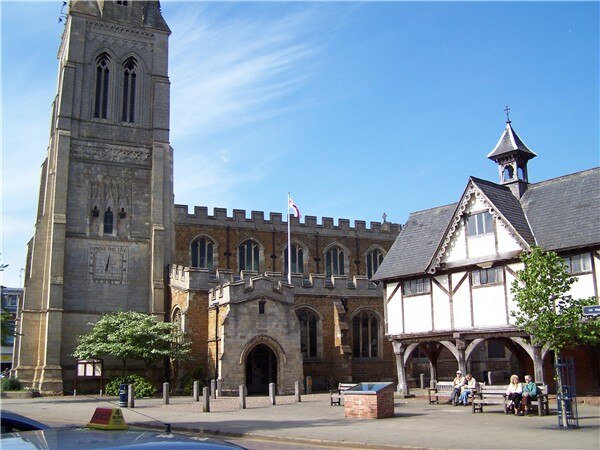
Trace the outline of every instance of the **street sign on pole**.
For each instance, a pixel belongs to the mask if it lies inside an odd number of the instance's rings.
[[[587,317],[599,317],[600,315],[600,305],[595,305],[591,306],[584,306],[583,309],[583,315]]]

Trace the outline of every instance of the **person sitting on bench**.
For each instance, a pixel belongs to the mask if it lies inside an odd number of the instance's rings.
[[[524,375],[525,382],[522,386],[521,411],[522,415],[526,415],[530,404],[532,400],[536,401],[540,391],[536,383],[532,381],[532,377],[529,375]]]
[[[453,389],[451,393],[450,398],[447,403],[451,403],[456,406],[458,403],[458,399],[461,391],[461,387],[465,384],[465,377],[462,376],[462,372],[459,370],[457,370],[455,379],[453,381]]]
[[[514,410],[514,415],[523,415],[519,411],[522,395],[522,385],[519,381],[519,377],[514,373],[510,378],[510,382],[507,388],[506,393],[507,399],[511,400],[511,402],[507,408],[507,409]]]
[[[462,387],[462,390],[460,394],[459,403],[465,406],[469,405],[468,404],[468,398],[471,394],[477,387],[477,382],[473,376],[469,372],[465,378],[465,383]]]

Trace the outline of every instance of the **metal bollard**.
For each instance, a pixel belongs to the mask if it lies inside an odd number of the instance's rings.
[[[198,402],[199,400],[199,396],[200,382],[198,381],[194,381],[193,386],[193,397],[194,401]]]
[[[203,412],[210,412],[210,405],[209,388],[204,386],[203,391],[203,406],[202,408]]]
[[[128,385],[126,384],[120,384],[119,387],[119,406],[122,407],[127,407],[128,399],[128,393],[127,395],[128,389]]]
[[[425,388],[425,375],[426,374],[422,373],[420,375],[420,388],[423,389]]]
[[[245,385],[239,385],[239,399],[240,409],[246,409],[246,389]]]
[[[295,384],[295,402],[301,402],[300,383],[301,382],[296,381]]]
[[[312,394],[312,378],[311,376],[307,376],[306,379],[306,394]]]
[[[164,382],[163,385],[163,404],[168,405],[169,403],[169,384],[168,382]]]
[[[128,386],[128,407],[130,408],[134,408],[135,406],[135,399],[134,401],[135,395],[135,389],[133,384],[132,384]]]
[[[275,390],[276,384],[274,383],[269,383],[269,395],[270,401],[272,405],[276,405],[276,401]]]
[[[216,381],[217,380],[213,379],[211,381],[210,393],[211,391],[211,399],[216,399]]]

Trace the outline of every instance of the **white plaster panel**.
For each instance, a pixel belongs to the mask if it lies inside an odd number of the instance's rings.
[[[388,330],[388,334],[399,334],[404,332],[402,328],[402,313],[401,290],[399,289],[391,299],[389,298],[399,283],[391,283],[386,286],[386,299],[390,299],[386,303],[387,312]]]
[[[459,329],[471,328],[470,298],[469,285],[469,280],[465,280],[453,297],[454,317],[454,328]],[[456,277],[456,283],[460,280],[461,277]]]
[[[449,299],[447,294],[435,284],[433,284],[433,289],[432,293],[433,297],[434,319],[434,330],[446,330],[451,328]],[[447,291],[448,287],[448,280],[446,276],[441,277],[436,277],[436,280],[446,288]]]
[[[409,333],[416,332],[422,332],[431,331],[432,327],[432,316],[430,295],[423,295],[407,297],[404,298],[405,324],[405,332]]]
[[[502,225],[500,221],[495,220],[495,224],[498,243],[498,252],[501,253],[521,250],[521,247],[515,237],[511,235],[506,227]]]
[[[506,314],[504,292],[504,286],[502,284],[493,286],[474,288],[472,291],[473,299],[474,327],[485,327],[502,325],[506,325]]]
[[[442,262],[450,262],[462,260],[466,259],[467,255],[465,241],[465,227],[463,221],[457,228],[450,244],[447,246],[445,255],[442,259]]]
[[[495,237],[493,233],[489,233],[483,235],[475,236],[471,236],[467,238],[467,242],[469,255],[470,258],[475,258],[484,256],[495,255]]]
[[[512,282],[517,279],[509,272],[505,270],[504,275],[505,273],[505,278],[507,286],[508,310],[509,312],[509,323],[516,326],[516,319],[510,315],[510,312],[517,309],[517,304],[511,291]],[[518,270],[522,269],[523,265],[520,263],[516,264],[510,265],[511,269],[516,272]]]
[[[588,273],[586,274],[582,274],[576,275],[577,279],[573,284],[570,289],[569,294],[574,298],[585,298],[589,297],[594,296],[594,282],[592,273]]]

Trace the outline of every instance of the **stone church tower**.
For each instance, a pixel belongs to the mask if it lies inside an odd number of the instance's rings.
[[[166,297],[165,278],[173,247],[173,180],[172,149],[169,143],[169,115],[168,40],[170,31],[161,14],[159,1],[71,0],[59,53],[58,92],[53,104],[48,152],[42,168],[35,233],[28,247],[25,292],[18,338],[17,377],[41,391],[72,390],[76,360],[70,356],[76,344],[76,337],[90,329],[88,323],[97,321],[104,312],[127,310],[151,313],[164,321]]]

